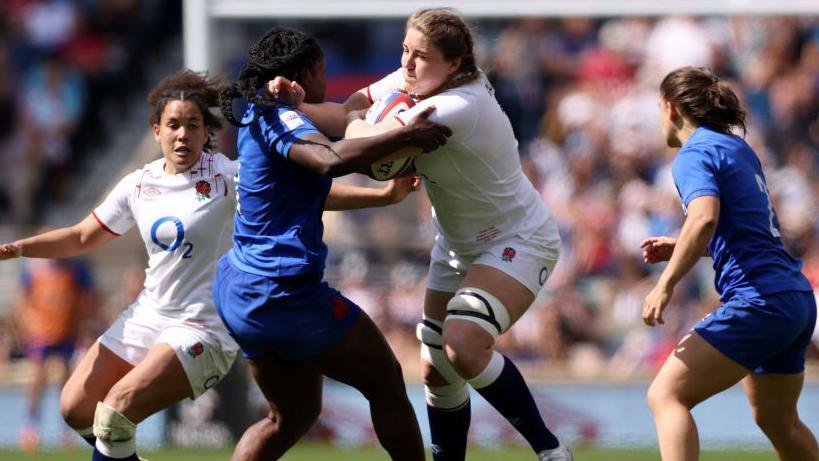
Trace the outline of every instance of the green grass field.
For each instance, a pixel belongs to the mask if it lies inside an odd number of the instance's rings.
[[[283,460],[290,461],[390,461],[381,449],[371,448],[348,450],[318,445],[300,445],[285,456]],[[659,461],[659,455],[657,451],[641,450],[627,450],[577,449],[575,453],[575,461]],[[229,450],[183,449],[174,449],[154,452],[139,453],[150,461],[228,461],[230,454]],[[90,450],[79,449],[71,451],[60,451],[37,453],[23,453],[16,451],[0,451],[0,461],[88,461],[90,457]],[[533,461],[535,458],[531,451],[521,448],[511,448],[499,450],[472,450],[467,457],[469,461]],[[769,452],[712,451],[703,453],[700,461],[776,461],[775,456]]]

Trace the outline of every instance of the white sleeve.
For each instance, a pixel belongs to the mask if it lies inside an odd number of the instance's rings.
[[[235,181],[239,168],[239,164],[238,160],[231,160],[219,152],[213,155],[214,160],[215,172],[219,177],[224,179],[225,183],[223,184],[217,184],[217,187],[226,187],[225,193],[235,199]]]
[[[403,125],[407,123],[429,106],[435,106],[435,109],[429,117],[430,121],[446,126],[452,130],[451,141],[458,141],[467,137],[473,130],[477,122],[477,110],[475,104],[471,104],[469,99],[464,94],[457,92],[445,92],[421,101],[411,108],[395,116]]]
[[[123,178],[113,189],[104,200],[93,212],[93,214],[99,223],[107,230],[116,235],[122,235],[132,228],[136,223],[132,208],[132,202],[137,183],[144,171],[138,170]]]
[[[403,72],[401,68],[389,74],[380,80],[372,84],[367,87],[367,96],[371,104],[375,101],[389,94],[397,91],[404,86]]]

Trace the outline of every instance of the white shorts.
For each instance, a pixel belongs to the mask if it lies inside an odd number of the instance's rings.
[[[151,347],[158,343],[165,343],[173,348],[186,373],[193,392],[193,398],[196,398],[221,380],[229,370],[236,358],[238,347],[228,333],[218,317],[195,323],[190,320],[175,319],[142,309],[135,313],[137,306],[136,302],[122,313],[106,332],[98,338],[99,342],[118,356],[135,366],[143,360]]]
[[[432,250],[427,287],[433,290],[454,293],[458,290],[470,266],[474,264],[486,265],[498,269],[523,284],[536,296],[554,269],[558,259],[560,244],[554,221],[550,219],[533,235],[528,238],[517,236],[508,239],[489,242],[483,247],[465,252],[452,250],[439,234]]]

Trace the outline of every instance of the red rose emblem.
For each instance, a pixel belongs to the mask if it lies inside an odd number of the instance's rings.
[[[202,180],[197,182],[195,187],[196,189],[197,194],[200,194],[209,197],[209,195],[211,191],[211,186],[209,182],[204,180]]]
[[[188,349],[188,352],[190,356],[194,358],[200,355],[204,352],[204,347],[202,343],[201,342],[197,342]]]
[[[516,255],[516,250],[511,247],[507,247],[503,250],[502,255],[502,260],[506,262],[511,262]]]

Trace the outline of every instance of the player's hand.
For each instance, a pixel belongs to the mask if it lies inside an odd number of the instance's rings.
[[[654,264],[663,261],[668,261],[673,253],[676,243],[676,239],[669,237],[649,237],[641,242],[640,246],[643,250],[643,258],[645,263]]]
[[[660,283],[658,283],[645,298],[643,308],[642,317],[645,324],[649,326],[654,326],[657,324],[664,324],[663,312],[670,300],[673,293],[673,287],[667,287]]]
[[[395,178],[389,181],[384,191],[388,204],[394,204],[399,203],[405,199],[410,193],[418,191],[421,185],[421,178],[417,175],[408,175]]]
[[[294,107],[297,107],[302,104],[305,98],[305,91],[301,85],[282,76],[278,76],[267,83],[267,92],[272,98]]]
[[[436,108],[433,106],[429,106],[421,112],[407,124],[406,128],[411,144],[420,148],[425,153],[430,152],[445,144],[448,137],[452,135],[452,131],[448,127],[429,121],[429,117]]]
[[[20,244],[10,243],[0,245],[0,260],[4,260],[16,258],[22,256],[22,247]]]

